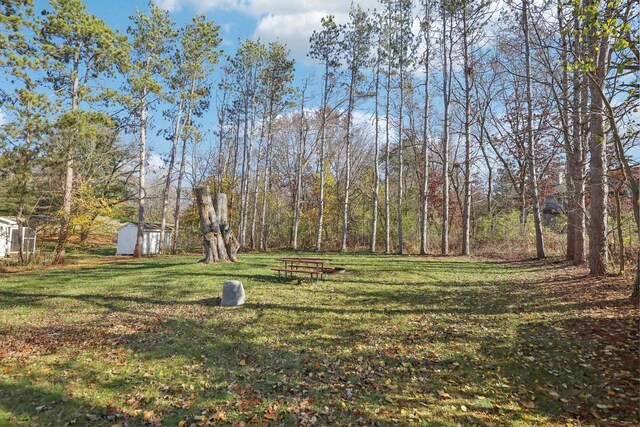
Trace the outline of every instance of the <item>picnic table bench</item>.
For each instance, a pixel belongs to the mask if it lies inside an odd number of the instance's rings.
[[[277,271],[279,276],[284,272],[284,277],[294,277],[294,274],[309,274],[311,279],[318,279],[322,280],[327,273],[326,270],[330,267],[324,266],[331,260],[323,259],[297,258],[281,258],[277,260],[284,263],[284,267],[280,267],[272,268],[273,271]]]

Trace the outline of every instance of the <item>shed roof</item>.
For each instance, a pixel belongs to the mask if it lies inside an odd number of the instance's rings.
[[[0,222],[9,225],[17,225],[17,222],[13,219],[6,217],[1,217],[0,215]]]
[[[144,231],[160,231],[161,229],[161,225],[162,224],[158,223],[145,222],[143,227]],[[121,229],[130,225],[131,225],[137,226],[137,223],[133,222],[129,222],[118,228]],[[172,231],[174,228],[168,225],[165,225],[165,230]]]

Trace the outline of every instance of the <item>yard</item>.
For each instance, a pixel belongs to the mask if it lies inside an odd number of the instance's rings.
[[[440,426],[467,425],[497,425],[636,424],[639,420],[639,310],[625,299],[631,289],[616,278],[590,279],[583,270],[553,261],[508,262],[461,258],[434,258],[329,254],[334,264],[346,267],[348,272],[319,283],[298,285],[295,281],[281,280],[270,269],[280,254],[242,254],[239,264],[199,265],[195,257],[158,257],[138,261],[94,258],[81,265],[19,273],[0,273],[0,425],[151,425],[350,424],[359,425],[416,424]],[[248,304],[238,308],[220,308],[214,304],[223,280],[236,278],[244,282]]]

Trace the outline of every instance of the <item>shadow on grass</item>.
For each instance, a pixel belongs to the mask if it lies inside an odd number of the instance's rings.
[[[0,422],[4,425],[14,425],[18,423],[26,425],[66,425],[89,426],[101,426],[112,424],[126,423],[126,425],[148,425],[149,421],[140,416],[135,416],[128,414],[123,414],[109,407],[97,405],[93,402],[74,397],[70,397],[68,393],[64,392],[63,387],[59,385],[47,388],[24,381],[14,382],[0,380],[0,407],[13,415],[14,420],[3,420],[0,414]]]
[[[409,383],[435,400],[433,394],[442,384],[433,378],[427,385],[412,377],[410,372],[403,368],[408,360],[416,365],[429,368],[431,361],[417,358],[413,360],[396,353],[377,354],[373,352],[357,351],[344,356],[330,350],[343,347],[352,337],[352,331],[337,328],[335,338],[311,336],[264,343],[260,331],[235,325],[213,324],[199,319],[167,318],[162,323],[132,334],[104,333],[103,339],[124,350],[110,366],[108,374],[91,365],[94,372],[87,372],[87,367],[72,358],[56,365],[56,369],[69,373],[64,377],[39,378],[40,385],[36,386],[22,382],[0,382],[0,407],[24,422],[51,425],[96,425],[124,421],[131,426],[149,424],[140,416],[139,411],[153,411],[163,425],[176,425],[180,419],[194,420],[194,416],[219,411],[234,412],[230,420],[250,421],[256,415],[261,419],[266,407],[272,405],[302,405],[300,413],[285,411],[279,414],[278,422],[287,425],[311,423],[312,416],[319,425],[351,424],[398,425],[391,419],[383,417],[375,409],[389,406],[392,389],[384,384],[390,372],[395,372],[394,381]],[[107,407],[69,396],[70,384],[78,384],[80,377],[90,381],[92,394],[105,393],[120,396],[114,404]],[[168,373],[155,376],[118,369],[126,357],[129,363],[150,366],[160,363]],[[140,386],[147,387],[146,398],[135,404],[138,411],[116,409],[131,396],[138,396]],[[429,425],[448,425],[434,419]],[[242,409],[238,410],[237,402],[242,402]],[[349,402],[347,407],[339,402]]]
[[[461,354],[450,360],[464,367],[460,376],[469,384],[481,384],[493,380],[499,387],[493,388],[504,396],[514,398],[524,407],[558,421],[572,419],[585,423],[606,424],[635,424],[640,416],[640,409],[636,403],[640,398],[640,392],[637,387],[637,379],[640,372],[640,361],[634,351],[640,338],[638,328],[640,319],[635,314],[617,318],[599,317],[573,317],[560,320],[537,321],[524,323],[517,327],[515,338],[512,342],[483,339],[478,353],[482,355],[484,363]],[[490,370],[498,370],[500,375],[489,375]],[[472,390],[467,396],[470,400],[473,394]]]

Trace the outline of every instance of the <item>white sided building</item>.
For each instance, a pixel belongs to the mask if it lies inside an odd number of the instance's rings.
[[[0,258],[3,258],[11,256],[17,256],[19,251],[19,241],[18,243],[19,229],[18,224],[15,220],[5,217],[0,217]],[[35,249],[36,239],[36,234],[35,230],[24,224],[22,228],[23,240],[23,247],[25,252],[33,253]]]
[[[137,236],[137,223],[130,222],[122,226],[118,230],[117,248],[116,255],[133,255]],[[151,255],[159,253],[160,231],[160,224],[154,223],[144,223],[142,255]],[[165,249],[170,247],[172,229],[165,225]]]

